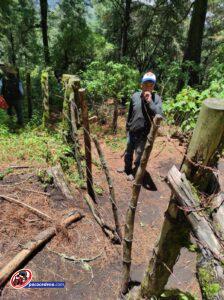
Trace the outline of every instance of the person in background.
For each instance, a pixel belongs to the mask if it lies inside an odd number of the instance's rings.
[[[124,158],[124,168],[116,170],[120,173],[124,171],[127,175],[127,180],[130,181],[134,180],[134,176],[140,163],[141,158],[146,142],[147,136],[150,130],[153,119],[156,114],[162,115],[162,100],[160,96],[154,92],[154,88],[156,83],[156,76],[151,72],[147,72],[143,77],[141,81],[141,91],[134,93],[131,99],[130,103],[128,116],[126,125],[127,135],[127,144],[125,153]],[[135,167],[132,170],[133,157],[135,151],[135,159],[134,163]]]
[[[3,95],[4,99],[5,99],[9,106],[9,107],[7,111],[8,115],[13,116],[13,109],[15,110],[17,117],[17,122],[19,126],[23,126],[23,120],[22,101],[23,95],[24,95],[22,83],[19,79],[18,77],[18,73],[15,69],[14,67],[5,65],[1,67],[4,73],[4,74],[0,80],[0,94]]]

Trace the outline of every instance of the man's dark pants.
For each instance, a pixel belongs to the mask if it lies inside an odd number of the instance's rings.
[[[128,174],[132,173],[132,168],[133,156],[135,152],[135,159],[134,166],[135,164],[135,169],[136,171],[140,163],[142,154],[143,153],[147,138],[147,136],[145,133],[141,132],[128,132],[127,139],[127,147],[125,153],[124,159],[125,165],[125,172]]]
[[[18,100],[15,101],[14,99],[13,101],[11,100],[7,101],[9,105],[9,107],[7,111],[7,112],[9,116],[13,116],[13,109],[14,107],[17,117],[17,122],[19,125],[23,125],[23,118],[22,103],[22,99],[18,99]]]

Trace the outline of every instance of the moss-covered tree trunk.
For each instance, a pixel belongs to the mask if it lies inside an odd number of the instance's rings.
[[[74,101],[74,85],[79,84],[80,84],[80,79],[76,76],[67,74],[63,74],[62,78],[62,82],[64,90],[63,110],[62,113],[62,136],[64,141],[71,143],[72,139],[72,129],[71,110],[71,101]]]
[[[76,103],[78,96],[78,89],[80,86],[80,79],[76,76],[67,74],[63,74],[62,79],[64,90],[64,96],[62,116],[62,122],[61,127],[63,140],[71,145],[77,165],[78,170],[80,179],[84,177],[84,176],[81,164],[81,159],[80,148],[78,139],[77,124],[75,110]]]
[[[48,72],[45,70],[44,70],[41,75],[41,85],[42,89],[43,103],[43,113],[42,124],[43,128],[47,127],[49,121],[50,115],[49,97],[49,89],[48,76]]]
[[[31,91],[31,81],[30,72],[27,72],[26,75],[26,96],[27,100],[28,112],[28,118],[30,119],[32,118],[33,108],[32,100]]]
[[[93,185],[92,168],[92,162],[91,143],[90,132],[88,114],[88,108],[85,97],[85,89],[79,89],[79,96],[82,113],[82,119],[84,134],[85,149],[86,163],[86,175],[87,187],[88,193],[96,203],[96,199]]]
[[[203,102],[196,126],[183,164],[180,170],[185,173],[188,180],[201,192],[212,193],[218,190],[217,180],[212,169],[216,167],[219,158],[224,149],[224,100],[218,99],[208,99]],[[168,208],[165,214],[165,218],[160,237],[157,245],[153,252],[153,256],[150,261],[139,291],[137,299],[145,298],[149,299],[154,296],[159,297],[163,291],[180,253],[181,247],[188,237],[189,229],[182,211],[178,210],[175,197],[172,195]],[[203,299],[220,299],[224,299],[219,295],[215,298],[217,293],[214,293],[214,297],[206,295],[207,285],[216,288],[217,281],[211,271],[206,283],[202,278],[203,270],[215,261],[205,259],[200,256],[198,262],[198,273],[199,281],[203,295]]]

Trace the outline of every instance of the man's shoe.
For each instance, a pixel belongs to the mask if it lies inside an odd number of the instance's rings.
[[[129,174],[128,176],[127,174],[127,181],[134,181],[135,178],[133,174]]]
[[[126,173],[127,175],[132,174],[132,170],[130,169],[131,170],[123,168],[118,168],[117,171],[119,173]]]
[[[119,173],[125,173],[125,169],[123,168],[118,168],[117,171]]]

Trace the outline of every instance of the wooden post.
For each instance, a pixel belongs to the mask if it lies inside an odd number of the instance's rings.
[[[62,115],[62,137],[65,142],[71,143],[72,139],[72,135],[71,118],[70,104],[71,98],[71,93],[73,93],[73,88],[72,86],[75,76],[67,74],[63,74],[62,78],[62,82],[64,90],[64,97]]]
[[[42,124],[43,128],[47,127],[49,121],[50,115],[49,98],[49,93],[48,76],[48,72],[45,70],[43,70],[41,76],[41,83],[43,99],[43,115]]]
[[[196,126],[190,143],[186,157],[180,171],[185,173],[188,180],[197,188],[201,191],[208,191],[212,192],[217,189],[216,180],[212,180],[216,184],[211,185],[211,175],[214,175],[211,169],[216,167],[219,158],[223,150],[224,146],[224,100],[218,99],[208,99],[203,102]],[[139,291],[138,299],[144,298],[157,297],[163,292],[166,284],[180,253],[184,240],[186,243],[189,233],[189,227],[186,222],[183,212],[179,210],[176,204],[176,197],[172,195],[168,208],[165,214],[165,218],[158,244],[154,250]],[[203,280],[199,280],[202,290],[207,288],[202,284]],[[202,298],[205,299],[214,299],[212,298]],[[200,270],[198,274],[200,279]]]
[[[27,72],[26,75],[26,95],[27,99],[28,111],[28,118],[30,119],[32,118],[33,110],[32,100],[31,93],[31,81],[30,72]]]
[[[118,100],[114,98],[114,107],[113,122],[112,126],[113,128],[113,133],[116,134],[117,132],[117,128],[118,112]]]
[[[87,188],[88,192],[92,199],[96,202],[95,195],[93,187],[92,168],[91,146],[90,130],[89,125],[88,113],[88,109],[85,97],[85,89],[79,89],[78,92],[79,92],[79,96],[82,113],[82,118],[84,133],[85,150],[86,162],[86,172]]]
[[[80,84],[80,79],[76,76],[67,74],[63,74],[62,78],[62,82],[64,87],[64,97],[62,117],[62,134],[63,140],[72,145],[73,151],[77,165],[79,176],[81,179],[84,177],[82,168],[81,164],[80,153],[80,148],[78,139],[76,115],[74,107],[75,107],[78,96],[77,95]]]
[[[132,245],[134,228],[135,214],[142,183],[149,157],[153,147],[154,142],[159,126],[159,125],[163,118],[159,115],[156,115],[153,121],[150,132],[147,137],[147,139],[143,154],[142,155],[141,161],[135,177],[135,181],[132,188],[132,197],[129,204],[129,207],[126,214],[125,233],[123,244],[123,270],[122,283],[121,294],[127,293],[129,285],[130,279],[131,257]]]

